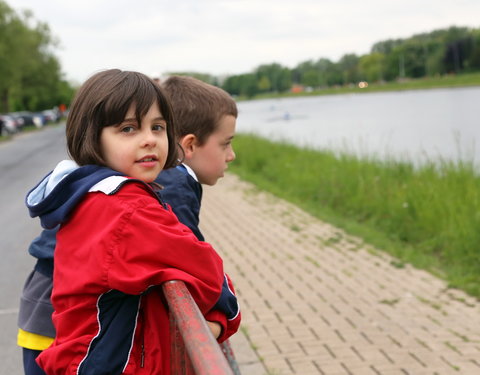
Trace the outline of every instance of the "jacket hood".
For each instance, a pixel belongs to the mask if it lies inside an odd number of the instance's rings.
[[[70,160],[64,160],[58,164],[56,168],[48,174],[27,194],[26,203],[29,213],[31,217],[39,217],[43,228],[50,229],[64,222],[68,217],[70,212],[91,188],[100,181],[111,176],[124,176],[123,174],[108,168],[95,165],[88,165],[79,167],[76,163]]]

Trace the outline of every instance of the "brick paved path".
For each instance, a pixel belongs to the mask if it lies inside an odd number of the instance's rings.
[[[232,276],[238,292],[243,313],[242,330],[262,365],[262,373],[275,375],[300,374],[351,374],[355,375],[398,374],[480,374],[480,303],[460,292],[447,289],[445,283],[427,273],[408,266],[402,267],[392,258],[364,244],[359,240],[328,224],[313,218],[290,204],[258,191],[250,185],[229,174],[214,187],[205,187],[201,221],[201,227],[206,237],[224,257],[226,271]],[[254,373],[243,370],[243,375],[250,375]]]

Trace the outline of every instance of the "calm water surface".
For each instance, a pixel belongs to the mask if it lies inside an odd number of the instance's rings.
[[[276,140],[284,140],[301,146],[346,151],[353,153],[375,155],[381,157],[407,158],[418,162],[427,158],[436,160],[440,158],[455,159],[461,158],[471,160],[480,161],[480,115],[480,87],[476,87],[380,93],[339,95],[275,99],[239,102],[238,132],[250,132]]]

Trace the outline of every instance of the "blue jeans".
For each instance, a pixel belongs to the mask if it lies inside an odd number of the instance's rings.
[[[24,369],[25,375],[46,375],[46,374],[38,365],[35,360],[37,356],[42,352],[38,350],[34,350],[23,348],[23,359]]]

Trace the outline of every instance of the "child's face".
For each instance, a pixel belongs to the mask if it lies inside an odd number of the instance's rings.
[[[157,103],[154,103],[138,125],[135,115],[135,107],[132,105],[126,115],[124,121],[120,124],[103,128],[100,141],[104,159],[105,159],[107,166],[128,176],[139,179],[148,183],[153,182],[165,165],[168,153],[168,139],[166,129],[167,125],[161,114]]]
[[[229,115],[223,117],[220,122],[216,131],[210,135],[205,143],[202,146],[194,145],[193,149],[188,158],[185,159],[185,163],[192,168],[201,184],[214,185],[219,178],[223,177],[229,163],[235,159],[235,154],[232,145],[232,140],[235,133],[236,117]]]

